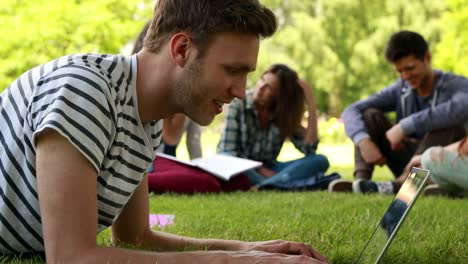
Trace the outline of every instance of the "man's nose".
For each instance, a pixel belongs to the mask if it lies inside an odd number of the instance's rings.
[[[246,90],[246,86],[244,85],[233,85],[231,88],[231,95],[234,97],[241,99],[241,100],[245,98]]]
[[[246,87],[247,77],[243,78],[237,82],[234,83],[231,88],[231,95],[235,97],[240,99],[244,99],[245,97],[246,91]]]
[[[408,80],[410,77],[410,73],[407,71],[403,71],[400,73],[400,77],[404,80]]]

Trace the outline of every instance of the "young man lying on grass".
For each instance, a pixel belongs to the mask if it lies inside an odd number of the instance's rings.
[[[153,159],[161,138],[161,120],[175,113],[182,112],[201,125],[208,125],[222,110],[223,104],[244,97],[247,73],[256,68],[260,37],[268,37],[274,33],[277,25],[273,13],[256,0],[198,0],[159,0],[156,5],[153,19],[142,51],[131,57],[102,54],[87,54],[66,56],[39,66],[25,73],[9,86],[0,96],[0,198],[0,253],[17,254],[28,252],[44,252],[48,263],[252,263],[321,263],[327,260],[307,244],[285,241],[249,242],[188,238],[150,230],[148,221],[149,207],[146,172]],[[114,244],[133,244],[148,250],[135,251],[114,247],[99,247],[96,243],[96,233],[110,226],[112,230]],[[212,251],[174,252],[187,249],[196,250],[207,249]]]

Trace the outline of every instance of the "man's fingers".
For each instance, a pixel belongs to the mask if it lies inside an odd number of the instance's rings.
[[[290,252],[290,243],[286,242],[282,242],[280,243],[274,243],[269,245],[265,245],[258,248],[255,250],[260,250],[272,253],[279,253],[286,254]]]
[[[292,254],[304,255],[310,257],[314,256],[313,255],[313,254],[310,247],[304,244],[301,244],[298,243],[294,244],[290,244],[289,253]]]
[[[299,243],[292,243],[294,244],[290,244],[290,246],[289,253],[294,254],[298,254],[310,257],[324,262],[329,263],[329,261],[315,249],[310,246],[310,245]]]
[[[315,263],[331,263],[316,250],[306,244],[284,241],[269,241],[261,246],[253,248],[254,251],[262,251],[271,253],[275,253],[291,255],[300,255],[309,257],[315,260],[309,259]]]
[[[312,257],[318,260],[328,263],[330,263],[329,261],[316,250],[315,249],[310,247],[310,251],[312,255]]]

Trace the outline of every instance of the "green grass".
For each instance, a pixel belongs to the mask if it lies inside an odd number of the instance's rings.
[[[166,228],[166,232],[196,237],[231,239],[254,241],[274,239],[286,239],[309,243],[325,255],[334,263],[351,263],[355,261],[377,222],[391,201],[392,196],[343,194],[322,192],[285,192],[264,191],[201,195],[151,195],[151,213],[176,214],[175,224]],[[468,263],[468,204],[466,200],[421,196],[393,242],[382,263]],[[318,152],[328,155],[331,165],[330,171],[337,171],[345,178],[352,178],[352,146],[350,142],[340,145],[322,144]],[[214,153],[218,134],[209,132],[203,135],[204,156]],[[43,263],[42,259],[38,257],[22,259],[18,258],[0,258],[0,263]],[[288,142],[281,152],[280,161],[301,156]],[[376,168],[375,178],[385,180],[394,178],[386,168]],[[110,245],[110,233],[107,229],[98,236],[97,240],[100,245]],[[178,156],[186,160],[187,156],[184,148],[179,148]]]
[[[273,192],[269,191],[200,195],[151,195],[151,213],[176,214],[175,225],[167,227],[164,231],[188,236],[246,240],[253,241],[275,239],[281,238],[309,243],[319,250],[334,263],[352,263],[357,257],[371,233],[374,226],[390,202],[392,197],[376,195],[331,194],[324,192]],[[426,197],[421,196],[381,263],[466,263],[468,250],[467,223],[468,204],[466,200]],[[11,258],[0,263],[41,263],[40,258],[26,259]],[[110,232],[107,230],[98,236],[99,244],[110,245]]]
[[[152,196],[151,213],[167,213],[176,215],[175,225],[167,228],[168,232],[198,237],[210,237],[236,239],[252,241],[282,238],[309,243],[321,251],[334,263],[350,263],[356,259],[380,217],[393,197],[376,195],[367,196],[348,194],[332,194],[324,192],[248,192],[213,195],[178,196],[174,195]],[[466,263],[468,248],[467,230],[468,202],[461,200],[452,200],[440,198],[421,197],[403,226],[382,263]]]

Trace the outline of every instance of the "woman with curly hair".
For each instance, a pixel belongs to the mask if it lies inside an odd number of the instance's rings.
[[[306,81],[300,79],[295,71],[283,64],[272,64],[261,76],[254,89],[249,90],[243,100],[236,99],[230,104],[226,119],[226,124],[218,146],[218,152],[262,162],[264,166],[251,170],[246,173],[254,188],[260,188],[282,184],[287,184],[299,180],[306,179],[324,172],[329,168],[329,161],[324,155],[316,154],[317,147],[319,142],[317,128],[316,104],[311,88]],[[302,158],[280,163],[277,158],[286,139],[290,139],[297,149],[306,155]],[[306,107],[308,112],[306,129],[301,125]]]

